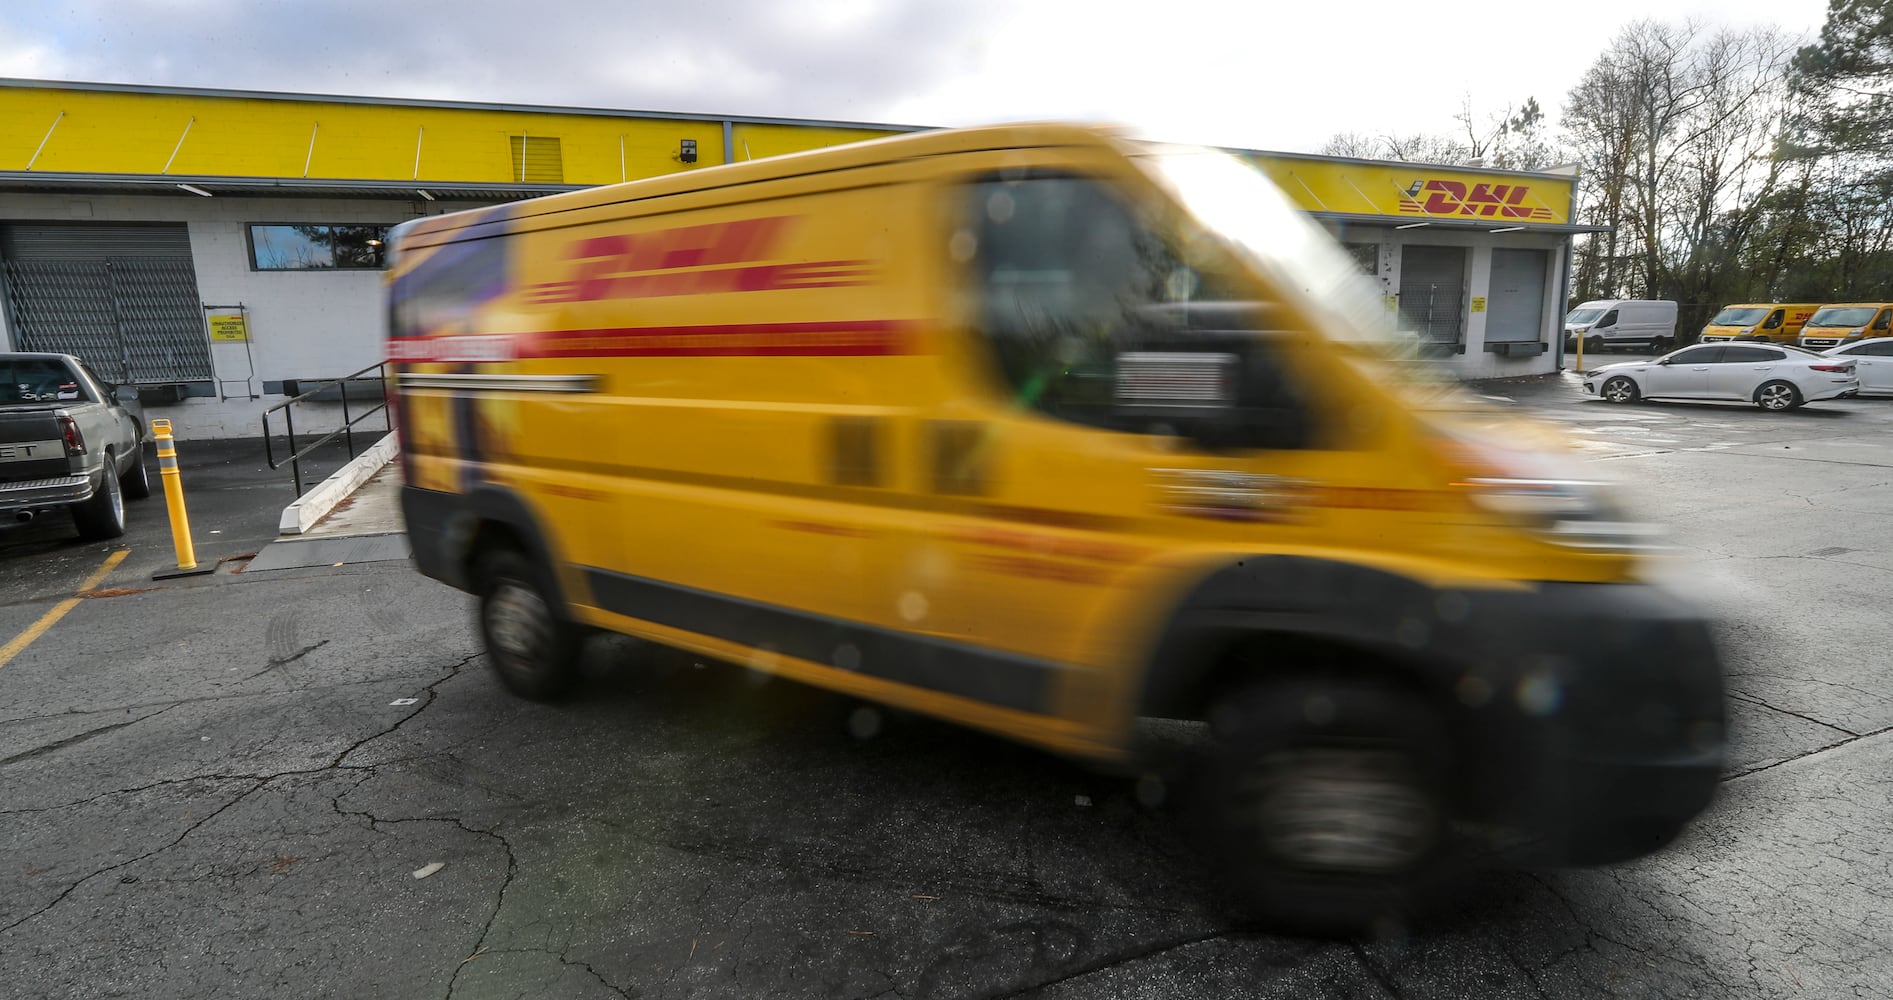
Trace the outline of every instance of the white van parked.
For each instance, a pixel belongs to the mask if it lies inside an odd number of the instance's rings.
[[[1642,346],[1660,352],[1668,350],[1674,345],[1678,303],[1666,300],[1598,300],[1581,303],[1564,318],[1566,350],[1575,349],[1577,340],[1582,337],[1585,352],[1594,352],[1625,347]]]

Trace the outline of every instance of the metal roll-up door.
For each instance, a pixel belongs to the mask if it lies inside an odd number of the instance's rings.
[[[1423,341],[1444,344],[1458,344],[1462,340],[1466,260],[1466,249],[1461,247],[1406,245],[1401,248],[1399,306],[1400,329],[1417,334]]]
[[[208,344],[186,226],[182,224],[104,224],[16,223],[0,227],[0,250],[16,350],[68,352],[86,360],[102,377],[142,384],[202,381],[213,378]]]
[[[1545,290],[1547,267],[1547,251],[1534,249],[1494,249],[1492,255],[1485,333],[1486,343],[1540,342],[1544,332]]]

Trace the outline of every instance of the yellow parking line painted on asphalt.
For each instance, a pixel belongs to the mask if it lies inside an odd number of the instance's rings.
[[[86,578],[72,597],[66,598],[45,613],[30,626],[0,648],[0,668],[4,666],[35,641],[80,603],[83,594],[96,588],[129,554],[129,549],[121,549],[110,554],[99,568]]]

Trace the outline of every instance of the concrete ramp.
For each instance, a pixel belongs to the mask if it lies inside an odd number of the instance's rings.
[[[283,510],[280,528],[283,533],[248,564],[245,573],[264,571],[408,559],[410,551],[399,506],[402,479],[400,465],[392,461],[397,451],[391,434]]]

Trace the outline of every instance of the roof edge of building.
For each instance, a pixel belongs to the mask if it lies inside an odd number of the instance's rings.
[[[703,121],[906,132],[927,131],[938,126],[745,115],[724,115],[700,112],[674,112],[608,108],[357,95],[176,86],[0,77],[0,88],[55,90],[143,95],[196,97],[210,99],[265,100],[301,103],[318,103],[583,116],[614,118]]]

